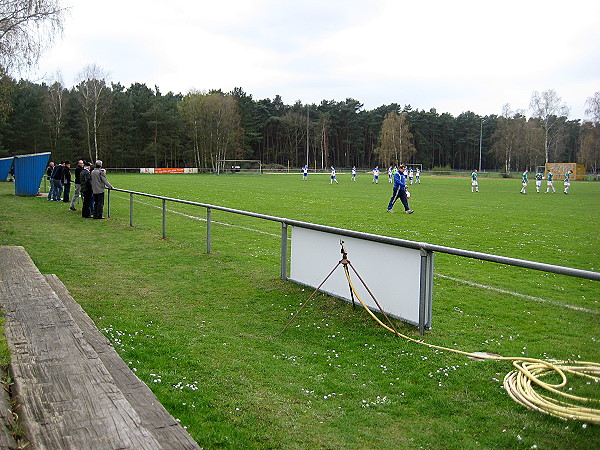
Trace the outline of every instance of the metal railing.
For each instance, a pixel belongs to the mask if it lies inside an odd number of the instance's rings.
[[[288,226],[293,226],[376,242],[402,247],[421,250],[423,252],[436,252],[497,263],[512,266],[576,277],[592,280],[600,281],[600,272],[596,272],[573,268],[525,260],[443,246],[378,235],[284,218],[198,202],[115,188],[111,190],[130,194],[130,226],[133,226],[134,210],[134,196],[140,196],[158,199],[162,201],[162,237],[166,238],[167,225],[166,218],[167,211],[166,206],[167,202],[185,204],[205,208],[207,212],[206,220],[207,224],[206,247],[206,252],[211,253],[211,211],[215,210],[257,218],[281,223],[281,278],[287,280],[287,256]],[[107,214],[110,218],[110,189],[107,198]]]

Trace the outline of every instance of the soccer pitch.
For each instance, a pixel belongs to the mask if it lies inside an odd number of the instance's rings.
[[[556,447],[591,448],[600,445],[599,427],[556,419],[527,409],[511,400],[501,386],[504,375],[513,368],[505,362],[473,360],[404,341],[382,329],[363,311],[327,296],[317,296],[283,334],[279,331],[310,294],[309,289],[279,280],[280,224],[212,210],[212,254],[205,254],[206,212],[203,208],[167,203],[167,240],[161,240],[161,200],[135,197],[133,229],[129,227],[129,194],[112,191],[110,221],[85,221],[62,205],[11,196],[7,185],[0,185],[0,244],[23,245],[44,273],[56,273],[140,378],[154,390],[161,401],[204,448],[507,448]],[[471,193],[470,178],[422,177],[422,184],[410,186],[412,215],[404,214],[398,203],[392,215],[385,212],[392,190],[385,177],[374,185],[369,174],[359,174],[355,183],[348,174],[337,174],[339,184],[329,185],[329,175],[271,175],[125,175],[108,173],[109,181],[118,188],[184,199],[359,231],[595,271],[600,271],[599,183],[574,182],[566,196],[557,182],[557,194],[536,193],[531,183],[527,195],[520,195],[520,180],[479,178],[480,193]],[[446,255],[436,254],[432,329],[423,339],[431,343],[468,351],[485,351],[510,356],[600,361],[600,306],[597,282]],[[66,229],[70,242],[77,242],[66,261],[53,258],[57,243],[64,240]],[[600,399],[598,383],[576,382],[578,393]],[[397,324],[403,333],[417,336],[415,327]],[[323,255],[334,267],[341,254]],[[88,246],[93,259],[76,249]],[[391,280],[388,289],[403,289]]]

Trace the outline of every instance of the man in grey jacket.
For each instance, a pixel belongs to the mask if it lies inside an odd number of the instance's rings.
[[[94,219],[106,219],[103,216],[104,195],[105,187],[113,190],[113,187],[106,178],[104,169],[102,169],[102,161],[98,159],[95,163],[95,167],[91,174],[91,179],[94,202]]]

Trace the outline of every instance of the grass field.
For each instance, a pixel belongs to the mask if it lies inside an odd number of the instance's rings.
[[[501,361],[476,361],[402,340],[382,329],[365,313],[344,302],[323,296],[316,297],[283,335],[279,331],[310,294],[307,289],[279,279],[279,224],[212,210],[212,254],[205,254],[206,223],[204,209],[168,203],[167,240],[162,239],[161,201],[142,197],[135,201],[134,228],[129,227],[129,195],[115,191],[111,196],[111,219],[104,221],[83,220],[65,204],[12,196],[12,185],[4,182],[0,186],[0,245],[23,245],[43,273],[56,273],[140,378],[150,386],[162,402],[204,448],[498,448],[599,448],[600,426],[564,421],[526,409],[511,400],[502,388],[502,378],[513,366]],[[339,185],[330,185],[327,175],[312,175],[303,183],[301,175],[225,176],[201,175],[108,175],[115,187],[402,238],[600,272],[600,183],[575,182],[566,196],[557,182],[557,194],[536,193],[532,182],[527,196],[519,195],[519,179],[481,179],[479,194],[471,193],[469,178],[423,177],[422,184],[411,187],[413,215],[384,213],[392,190],[386,179],[375,185],[365,173],[353,184],[347,174],[338,175]],[[600,290],[597,282],[438,254],[435,258],[433,329],[425,337],[426,342],[468,351],[487,351],[509,356],[600,361]],[[599,382],[575,385],[580,394],[600,399]],[[397,323],[402,332],[417,337],[414,327]],[[334,266],[340,256],[330,256]]]

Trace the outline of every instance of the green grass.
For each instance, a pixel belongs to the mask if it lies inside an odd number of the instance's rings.
[[[0,245],[23,245],[43,273],[56,273],[139,377],[151,387],[163,404],[204,448],[484,448],[597,448],[600,444],[600,427],[566,422],[527,409],[512,401],[502,388],[502,377],[513,368],[507,363],[495,361],[478,362],[401,340],[376,325],[366,313],[329,297],[318,295],[282,335],[279,331],[310,294],[308,289],[279,279],[279,224],[212,210],[212,254],[205,254],[206,223],[187,216],[207,217],[204,209],[172,204],[167,216],[167,240],[162,239],[161,201],[145,198],[135,202],[134,227],[129,227],[129,195],[117,192],[111,194],[111,219],[104,221],[84,220],[65,205],[34,198],[15,198],[7,182],[0,184]],[[600,270],[599,228],[600,183],[574,182],[569,193],[537,194],[532,183],[527,196],[519,195],[520,180],[481,179],[479,195],[470,193],[470,178],[424,177],[422,184],[411,188],[413,215],[384,213],[392,190],[385,179],[375,186],[369,176],[360,174],[355,184],[347,174],[338,175],[341,184],[331,186],[327,175],[310,175],[306,183],[297,175],[232,176],[192,175],[108,175],[115,187],[208,203],[333,226],[596,271]],[[424,338],[429,342],[468,351],[488,351],[504,355],[600,361],[600,308],[597,282],[436,254],[432,331]],[[579,386],[586,394],[600,399],[598,383]],[[417,337],[414,327],[398,324],[402,332]],[[340,256],[329,256],[333,267]],[[498,290],[536,297],[531,299]],[[498,289],[475,287],[470,282]],[[587,308],[587,313],[568,306]]]

